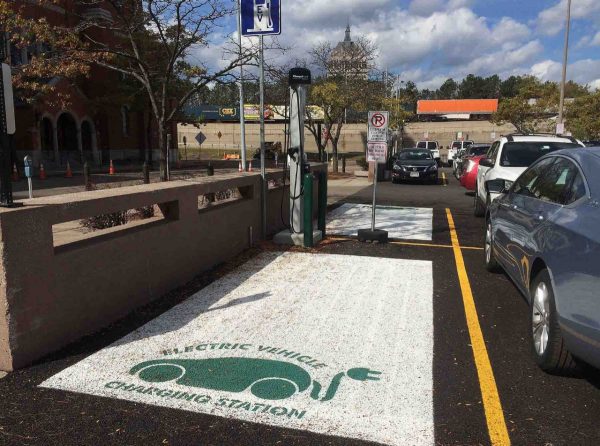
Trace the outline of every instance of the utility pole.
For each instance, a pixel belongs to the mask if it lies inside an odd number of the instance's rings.
[[[239,95],[240,125],[240,147],[241,153],[242,169],[246,172],[246,151],[245,128],[244,98],[243,75],[243,65],[240,65]],[[241,4],[241,0],[238,0],[238,42],[241,59],[243,51],[242,47]]]
[[[566,20],[565,39],[563,59],[562,76],[560,92],[560,100],[559,109],[558,124],[560,128],[557,125],[557,133],[564,133],[564,102],[566,79],[567,72],[568,54],[570,27],[571,4],[571,0],[567,0],[567,13]]]

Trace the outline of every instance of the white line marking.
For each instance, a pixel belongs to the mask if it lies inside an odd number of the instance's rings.
[[[353,256],[296,253],[264,253],[129,335],[47,380],[42,386],[245,420],[255,422],[395,445],[434,444],[432,382],[433,332],[432,299],[432,262]],[[234,384],[249,378],[260,382],[255,391],[233,389]],[[292,380],[275,387],[259,380],[266,377],[285,377]],[[255,395],[280,395],[286,389],[297,392],[290,397],[274,400]],[[151,360],[177,365],[169,369],[148,366]],[[305,390],[302,372],[314,379]],[[171,382],[148,382],[162,377]],[[187,372],[182,379],[182,366]]]
[[[394,238],[412,240],[432,240],[432,230],[433,210],[429,208],[410,208],[386,206],[377,206],[376,215],[376,227],[388,231],[389,237]],[[328,213],[327,224],[327,233],[334,235],[356,236],[358,229],[371,227],[371,205],[346,203]]]

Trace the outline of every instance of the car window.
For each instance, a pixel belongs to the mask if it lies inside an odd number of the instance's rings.
[[[533,192],[534,186],[541,175],[545,170],[554,163],[555,159],[554,156],[543,160],[533,166],[527,170],[518,178],[513,187],[512,192],[516,194],[532,197],[536,197]]]
[[[427,148],[427,142],[418,142],[417,147],[418,148]]]
[[[399,153],[398,158],[400,160],[432,160],[431,152],[428,150],[404,150]]]
[[[522,141],[520,142],[509,142],[504,145],[501,156],[500,165],[504,167],[528,167],[539,158],[548,153],[562,149],[580,147],[575,143],[546,142]]]
[[[478,156],[486,154],[490,147],[490,146],[473,146],[468,149],[468,153],[473,156]]]
[[[460,141],[455,141],[454,143],[453,141],[452,148],[455,149],[461,148],[461,144],[462,145]]]
[[[499,143],[501,142],[497,141],[493,143],[493,144],[490,148],[487,153],[487,158],[489,158],[495,160],[499,145],[501,144]]]
[[[565,204],[565,199],[574,177],[578,174],[578,170],[572,162],[564,158],[558,158],[552,165],[545,169],[540,177],[533,186],[532,193],[535,197],[543,201],[559,204]]]
[[[573,166],[575,170],[572,180],[569,186],[566,190],[563,200],[563,204],[570,204],[586,196],[586,188],[584,180],[581,174],[577,168]]]

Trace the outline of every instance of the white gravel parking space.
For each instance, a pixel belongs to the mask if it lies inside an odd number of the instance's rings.
[[[433,209],[429,208],[378,206],[376,208],[376,228],[386,230],[390,238],[428,241],[432,240]],[[328,213],[327,222],[327,233],[333,235],[356,236],[359,229],[367,229],[371,227],[372,205],[345,203]]]
[[[178,305],[110,346],[53,376],[40,386],[143,403],[344,437],[373,441],[391,445],[434,445],[432,362],[433,358],[432,263],[425,261],[324,254],[270,252],[261,254]]]

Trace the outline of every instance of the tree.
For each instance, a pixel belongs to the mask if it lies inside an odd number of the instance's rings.
[[[458,85],[454,79],[450,78],[444,82],[436,92],[437,99],[456,99],[458,92]]]
[[[223,0],[76,0],[83,5],[109,5],[112,18],[99,14],[79,16],[77,31],[83,44],[82,50],[93,55],[93,60],[96,65],[115,71],[136,81],[145,92],[158,130],[158,142],[161,154],[161,179],[165,180],[166,140],[170,123],[177,118],[190,98],[211,84],[235,80],[234,70],[242,64],[246,65],[255,64],[256,48],[251,45],[238,48],[234,41],[230,41],[223,51],[226,60],[215,70],[196,58],[200,50],[209,46],[213,32],[225,19],[234,13],[233,4]]]
[[[532,133],[538,131],[548,131],[551,127],[551,123],[550,119],[557,114],[559,98],[558,84],[551,82],[547,82],[543,83],[538,79],[532,76],[525,76],[520,79],[518,93],[515,97],[505,98],[499,102],[498,110],[492,117],[492,121],[497,124],[502,125],[506,123],[510,123],[515,126],[518,131],[524,133]]]
[[[33,103],[41,94],[48,103],[64,106],[69,103],[69,97],[65,94],[56,94],[55,84],[47,81],[57,77],[73,81],[80,77],[88,75],[92,56],[86,51],[82,51],[81,44],[76,34],[72,33],[69,29],[50,25],[45,18],[31,18],[26,15],[24,6],[19,6],[12,0],[0,0],[0,22],[2,30],[8,37],[9,46],[15,96],[25,103]],[[37,0],[40,7],[53,5],[54,0]],[[27,61],[20,56],[23,50],[27,52]]]
[[[381,89],[381,83],[368,79],[375,66],[376,46],[366,38],[360,37],[352,42],[344,42],[334,48],[330,42],[318,43],[311,51],[312,60],[317,69],[317,78],[310,89],[309,98],[309,104],[321,107],[324,114],[323,124],[327,140],[331,142],[333,155],[333,171],[338,172],[338,145],[347,110],[366,110],[377,97],[376,91]],[[319,136],[318,124],[311,109],[307,106],[306,126],[312,134],[321,154],[324,149],[325,145]]]
[[[579,97],[575,101],[575,102],[567,107],[566,116],[567,127],[572,132],[575,137],[582,139],[588,139],[592,140],[600,138],[600,90],[594,93]]]

